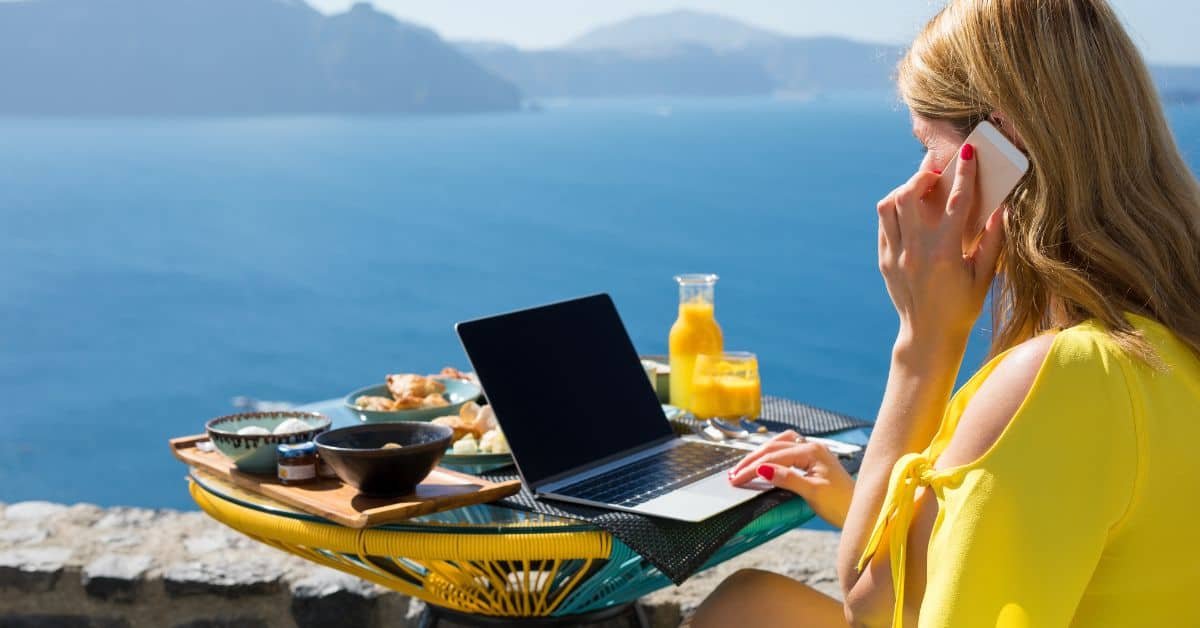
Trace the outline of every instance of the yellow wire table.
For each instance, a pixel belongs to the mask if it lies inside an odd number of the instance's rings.
[[[239,488],[215,476],[193,468],[188,480],[192,497],[207,514],[251,538],[311,561],[349,573],[430,604],[422,626],[434,626],[441,617],[478,625],[502,625],[518,619],[519,625],[560,625],[595,622],[625,614],[633,625],[645,625],[635,600],[672,583],[659,571],[617,539],[588,523],[493,505],[470,506],[369,529],[347,528]],[[814,514],[801,500],[793,500],[775,508],[742,529],[705,563],[707,569],[807,522]]]
[[[625,615],[633,625],[646,625],[635,602],[643,596],[673,584],[657,568],[619,540],[590,523],[490,504],[469,506],[368,529],[347,528],[239,488],[212,475],[193,469],[188,481],[192,497],[207,514],[258,541],[425,601],[429,605],[421,626],[435,626],[441,617],[466,625],[567,625],[591,623]],[[705,562],[701,570],[717,565],[809,521],[815,515],[803,500],[794,499],[777,506],[741,529]],[[337,398],[297,408],[322,413],[332,418],[334,428],[359,423]],[[859,427],[833,436],[864,445],[868,431]],[[459,469],[472,473],[489,470],[483,467]]]

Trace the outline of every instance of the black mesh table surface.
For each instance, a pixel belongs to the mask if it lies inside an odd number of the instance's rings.
[[[625,512],[538,499],[523,486],[521,492],[498,502],[503,505],[548,515],[578,519],[588,522],[611,534],[642,556],[676,584],[681,584],[697,570],[736,533],[758,517],[786,501],[799,498],[789,492],[778,489],[768,491],[750,501],[701,522],[683,522]],[[760,422],[775,430],[792,428],[805,435],[826,434],[870,426],[868,422],[781,398],[764,396],[764,417]],[[484,474],[487,478],[498,481],[518,478],[514,469],[509,467]],[[854,474],[861,463],[861,452],[855,456],[842,459],[843,466]],[[689,419],[680,418],[675,425],[679,432],[690,431]]]
[[[758,422],[775,431],[793,429],[804,435],[815,436],[827,435],[852,429],[869,427],[871,423],[851,416],[819,408],[785,398],[763,395],[762,416]],[[673,419],[678,431],[690,433],[692,428],[697,422],[684,416]]]

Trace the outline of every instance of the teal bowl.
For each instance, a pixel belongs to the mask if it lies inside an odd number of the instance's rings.
[[[455,379],[440,380],[446,387],[443,397],[449,402],[448,406],[433,408],[426,408],[392,411],[380,411],[360,409],[354,402],[359,396],[376,396],[391,397],[386,384],[380,384],[359,389],[346,396],[344,404],[349,410],[357,414],[361,421],[368,423],[397,422],[412,421],[427,422],[439,417],[449,415],[457,415],[462,406],[479,398],[482,391],[480,387],[473,383]]]
[[[233,461],[238,470],[249,473],[275,475],[277,471],[276,449],[279,444],[293,444],[311,441],[317,435],[330,429],[331,419],[316,412],[279,411],[234,414],[213,419],[206,423],[206,431],[210,440],[219,451]],[[252,426],[272,430],[285,421],[294,418],[309,424],[312,429],[282,435],[238,435],[238,430]]]

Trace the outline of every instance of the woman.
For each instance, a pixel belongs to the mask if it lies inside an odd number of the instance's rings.
[[[1140,54],[1104,0],[955,0],[929,22],[899,66],[899,91],[912,112],[914,134],[929,151],[918,173],[879,203],[879,265],[900,320],[886,391],[857,483],[823,449],[785,435],[751,455],[731,473],[736,485],[760,476],[807,499],[822,518],[843,528],[838,561],[844,605],[783,576],[747,570],[728,579],[699,607],[692,626],[916,625],[927,626],[1199,626],[1200,606],[1192,597],[1200,581],[1200,557],[1190,544],[1200,486],[1200,285],[1200,187],[1177,151]],[[964,256],[962,246],[977,168],[973,147],[960,144],[981,120],[990,120],[1029,156],[1031,168],[1003,208],[992,215],[977,246]],[[991,360],[950,400],[969,332],[995,279]],[[957,150],[956,181],[948,200],[927,193]]]

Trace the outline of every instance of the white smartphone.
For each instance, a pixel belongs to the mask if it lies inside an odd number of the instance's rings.
[[[977,160],[977,173],[974,203],[970,210],[963,236],[963,251],[966,255],[974,248],[990,217],[1003,204],[1029,168],[1028,158],[991,123],[983,121],[969,134],[964,144],[970,143],[974,149],[973,159]],[[947,199],[953,184],[961,148],[946,166],[935,188],[935,198]]]

